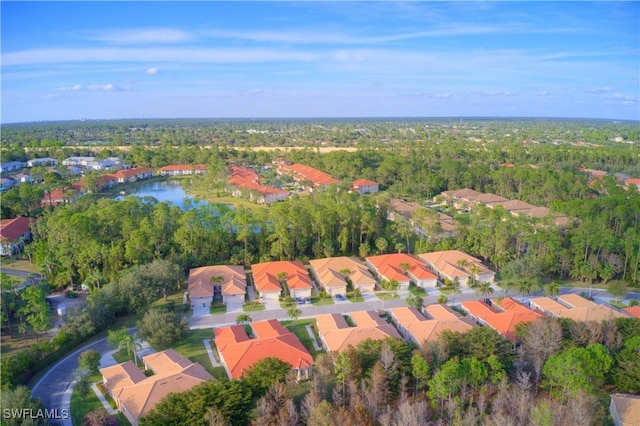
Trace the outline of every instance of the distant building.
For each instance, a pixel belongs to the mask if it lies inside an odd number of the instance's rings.
[[[3,173],[17,171],[21,170],[25,167],[25,163],[24,162],[16,161],[10,161],[12,162],[2,163],[0,166],[0,173]]]
[[[267,204],[285,200],[290,196],[290,192],[282,189],[266,186],[260,183],[259,175],[254,171],[246,167],[238,166],[231,166],[231,174],[228,179],[231,194],[235,197],[244,197],[261,204]]]
[[[448,250],[421,254],[417,256],[427,263],[430,269],[437,274],[443,279],[447,279],[451,281],[457,280],[462,285],[466,285],[467,281],[472,278],[479,282],[485,282],[494,283],[495,273],[488,268],[478,259],[458,250]]]
[[[157,170],[158,174],[164,176],[171,176],[194,175],[200,175],[205,174],[206,170],[206,165],[202,164],[191,165],[183,164],[179,164],[177,165],[169,165],[162,167]]]
[[[355,191],[362,195],[369,193],[375,193],[379,191],[379,185],[377,182],[365,179],[360,179],[352,182],[352,186]]]
[[[54,158],[50,158],[46,157],[47,158],[37,158],[27,161],[27,166],[30,167],[51,166],[57,166],[59,162],[58,161],[58,160]]]
[[[325,188],[332,184],[339,184],[342,182],[332,177],[327,173],[321,171],[311,167],[300,164],[289,165],[284,163],[279,165],[278,170],[278,174],[287,174],[291,176],[299,183],[308,182],[312,182],[312,188]]]
[[[412,255],[403,253],[395,253],[383,255],[366,257],[365,262],[369,268],[377,274],[381,279],[389,281],[396,280],[400,285],[399,290],[408,291],[411,281],[417,286],[423,288],[435,288],[437,284],[437,276],[428,269],[419,259]]]

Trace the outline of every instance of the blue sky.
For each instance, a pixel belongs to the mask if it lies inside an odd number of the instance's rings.
[[[74,119],[217,117],[423,117],[455,116],[554,117],[640,119],[640,2],[634,2],[230,2],[1,2],[2,122]]]

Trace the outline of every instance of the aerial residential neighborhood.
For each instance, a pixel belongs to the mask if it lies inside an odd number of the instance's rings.
[[[113,426],[485,426],[640,425],[640,19],[639,1],[521,2],[169,2],[0,2],[2,89],[0,93],[0,425]]]

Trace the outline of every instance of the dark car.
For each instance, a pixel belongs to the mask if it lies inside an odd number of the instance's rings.
[[[306,297],[305,299],[304,297],[304,303],[307,304],[311,304],[312,302],[310,297]]]
[[[296,304],[303,304],[305,303],[303,298],[297,297],[295,298]]]

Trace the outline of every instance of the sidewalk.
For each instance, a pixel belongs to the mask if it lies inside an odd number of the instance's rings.
[[[100,390],[97,386],[96,383],[91,383],[91,387],[93,391],[104,407],[107,412],[111,415],[115,415],[119,412],[118,411],[112,408]]]

